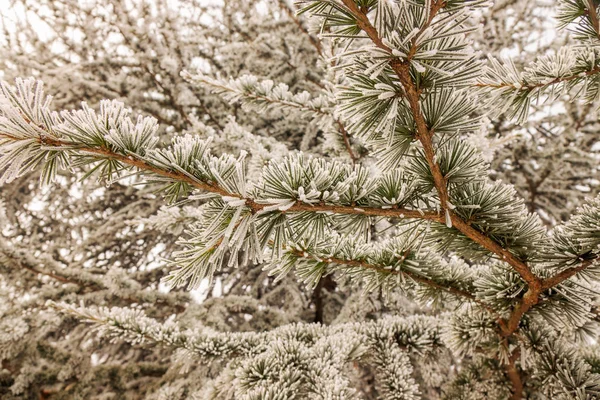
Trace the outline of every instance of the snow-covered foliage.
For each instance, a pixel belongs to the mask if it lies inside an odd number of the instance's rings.
[[[163,399],[243,399],[594,398],[600,395],[598,289],[600,274],[600,200],[596,195],[598,76],[599,12],[592,1],[564,0],[554,9],[562,43],[531,45],[528,40],[550,22],[526,1],[492,5],[484,1],[302,0],[296,4],[232,2],[203,6],[183,0],[174,9],[165,1],[118,1],[92,8],[82,2],[41,0],[19,3],[29,14],[52,28],[51,40],[41,41],[32,27],[23,25],[23,36],[6,28],[5,76],[34,75],[0,83],[0,214],[2,221],[0,303],[0,394],[13,398],[21,396],[105,398],[114,394]],[[514,32],[498,21],[517,12],[532,17]],[[513,43],[528,48],[524,55],[507,55]],[[42,190],[27,182],[38,171]]]

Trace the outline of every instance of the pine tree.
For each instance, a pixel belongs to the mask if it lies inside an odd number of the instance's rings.
[[[2,367],[11,374],[11,357],[23,350],[13,345],[31,329],[46,341],[32,356],[39,357],[11,383],[13,396],[44,371],[44,353],[59,352],[52,339],[62,329],[82,342],[98,332],[115,347],[105,355],[140,359],[127,385],[144,386],[145,380],[138,376],[161,375],[162,389],[144,388],[159,398],[594,398],[600,395],[597,306],[598,256],[600,255],[600,197],[582,198],[597,187],[594,122],[600,89],[598,10],[591,0],[561,0],[556,12],[558,28],[570,31],[564,45],[538,49],[535,60],[494,58],[504,43],[491,43],[491,56],[485,60],[490,30],[476,31],[482,14],[492,27],[503,7],[477,0],[305,0],[298,3],[298,16],[283,2],[267,9],[298,30],[323,72],[311,78],[303,66],[292,74],[305,74],[303,84],[275,83],[270,77],[233,73],[229,68],[193,66],[193,57],[170,63],[170,57],[154,57],[179,48],[168,43],[198,45],[198,37],[206,39],[209,49],[198,57],[220,64],[231,50],[219,46],[228,39],[208,28],[196,37],[182,18],[178,38],[149,40],[136,65],[114,66],[126,76],[132,70],[134,91],[112,89],[113,96],[134,103],[138,116],[120,100],[101,100],[96,108],[84,103],[74,110],[55,111],[39,80],[31,78],[1,83],[0,167],[3,183],[21,179],[33,168],[47,187],[59,186],[65,169],[83,179],[94,177],[128,193],[126,187],[135,186],[137,202],[153,192],[161,195],[148,201],[150,210],[137,221],[166,231],[143,240],[136,258],[120,239],[119,260],[105,263],[106,249],[74,258],[81,240],[67,241],[67,255],[60,248],[39,248],[36,252],[19,251],[17,244],[28,243],[28,229],[13,233],[14,221],[5,228],[13,240],[4,240],[2,264],[52,278],[52,285],[23,287],[7,273],[2,282]],[[207,282],[223,282],[246,273],[243,290],[261,292],[261,280],[281,303],[265,304],[260,295],[214,298],[225,320],[215,327],[204,312],[211,304],[189,307],[187,295],[178,288],[196,289]],[[334,324],[310,324],[293,303],[326,287],[343,305]],[[134,261],[173,237],[176,251],[169,252],[169,262]],[[84,222],[80,238],[92,237],[87,246],[119,233],[105,226],[90,234]],[[141,285],[132,275],[158,275],[172,290],[166,294],[155,286]],[[21,63],[49,77],[53,65],[64,66],[53,58],[39,64]],[[106,95],[96,82],[79,94],[92,102]],[[70,389],[97,391],[83,383],[60,385],[57,396],[69,396]],[[157,347],[148,361],[139,355],[118,354],[125,342],[129,353]],[[284,141],[255,134],[246,129],[286,132]],[[573,118],[564,123],[549,106],[562,105]],[[167,368],[154,358],[176,353],[178,360]],[[245,125],[227,116],[241,104]],[[77,371],[62,372],[53,377],[58,382],[67,382]],[[284,115],[283,129],[268,122],[271,115]],[[175,205],[152,216],[160,200]],[[540,155],[552,154],[556,164],[539,164]],[[383,299],[381,307],[365,305],[365,298]],[[310,132],[299,142],[293,133],[300,127]],[[155,69],[186,69],[163,77]],[[72,98],[59,99],[59,109],[72,107]],[[256,8],[240,6],[240,13],[257,14]],[[246,26],[234,32],[248,42]],[[131,20],[107,26],[137,26]],[[156,10],[140,8],[149,20]],[[116,16],[130,15],[125,3]],[[81,7],[83,15],[105,18]],[[144,229],[128,231],[130,241]],[[224,14],[224,20],[236,20],[236,13]],[[169,317],[180,306],[184,316]],[[87,297],[85,287],[100,287]],[[77,81],[87,88],[86,73]],[[241,321],[226,322],[239,312]],[[292,287],[297,298],[282,292]],[[182,104],[174,93],[186,93]],[[78,195],[64,190],[63,199]],[[543,189],[544,182],[559,191]]]

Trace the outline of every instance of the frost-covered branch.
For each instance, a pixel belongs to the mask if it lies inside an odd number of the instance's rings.
[[[327,241],[308,248],[293,244],[285,251],[284,261],[279,261],[269,269],[273,271],[287,270],[295,268],[299,277],[306,283],[313,286],[327,273],[340,272],[345,275],[351,275],[356,279],[362,274],[368,274],[373,273],[380,276],[379,280],[383,282],[387,281],[391,287],[412,281],[420,285],[445,292],[476,303],[489,311],[493,312],[491,308],[468,291],[456,285],[464,286],[468,284],[465,276],[465,272],[461,270],[462,265],[458,264],[454,268],[438,259],[428,258],[420,254],[418,237],[410,237],[409,242],[401,243],[398,239],[382,243],[372,249],[349,242],[347,238],[341,238],[337,241]],[[454,282],[428,276],[435,275],[435,269],[448,271],[457,269],[448,275],[459,275],[461,279]],[[349,257],[352,252],[354,257]]]
[[[99,116],[86,106],[80,111],[62,114],[63,120],[56,113],[48,111],[49,98],[45,104],[41,104],[43,94],[40,83],[29,81],[18,81],[18,94],[5,83],[2,92],[12,103],[6,110],[1,133],[3,149],[2,166],[7,167],[3,178],[10,181],[38,164],[43,164],[45,182],[51,182],[60,165],[70,163],[68,157],[70,153],[80,153],[103,161],[93,167],[92,172],[99,170],[102,178],[109,180],[115,179],[124,165],[159,177],[170,184],[166,193],[177,195],[185,192],[183,185],[213,193],[232,199],[242,200],[256,213],[269,207],[264,201],[241,196],[240,190],[219,186],[224,180],[215,174],[215,166],[209,165],[221,163],[223,169],[227,163],[235,163],[232,158],[217,158],[208,154],[208,142],[192,138],[188,136],[177,138],[172,149],[154,151],[156,124],[151,118],[139,119],[135,124],[128,116],[128,111],[120,102],[104,102]],[[407,218],[438,219],[435,213],[400,208],[391,203],[387,208],[366,207],[362,208],[337,205],[327,205],[320,201],[303,201],[293,202],[287,201],[281,212],[326,212]],[[195,169],[194,161],[202,159],[204,155],[206,165],[195,176],[185,169]],[[29,99],[35,103],[34,109],[24,108],[25,98],[20,96],[36,96]],[[81,163],[78,159],[78,164],[84,165],[96,160]]]
[[[531,104],[553,100],[566,94],[570,94],[574,98],[582,98],[587,102],[591,103],[598,99],[600,88],[600,65],[598,61],[600,55],[596,48],[587,46],[561,48],[556,54],[541,57],[521,73],[510,60],[506,60],[502,63],[495,59],[491,59],[488,66],[476,85],[487,95],[491,108],[495,108],[494,115],[506,113],[509,118],[515,118],[520,124],[527,118]]]
[[[260,113],[270,109],[278,109],[289,112],[294,112],[317,121],[318,125],[326,129],[328,124],[332,125],[342,137],[345,148],[352,161],[356,162],[358,158],[350,143],[349,134],[343,122],[333,112],[333,106],[327,96],[321,95],[313,97],[306,91],[295,94],[291,93],[288,86],[284,84],[276,84],[271,80],[259,81],[256,77],[246,75],[236,79],[223,80],[202,74],[191,75],[187,73],[183,76],[189,81],[197,85],[203,85],[212,88],[212,92],[221,96],[230,103],[241,103],[245,109]]]
[[[419,38],[431,25],[436,15],[446,4],[441,1],[435,1],[431,3],[431,8],[425,11],[427,16],[411,39],[412,44],[404,55],[395,54],[392,49],[381,40],[382,36],[371,23],[366,12],[362,10],[351,0],[343,0],[344,4],[356,20],[357,24],[368,36],[376,46],[388,54],[388,63],[397,75],[402,86],[416,125],[416,137],[422,144],[425,157],[432,175],[434,184],[439,196],[441,208],[445,211],[447,224],[454,227],[487,249],[495,253],[514,267],[525,280],[535,287],[540,285],[539,279],[533,274],[528,266],[490,238],[474,229],[453,212],[449,205],[449,197],[446,178],[442,172],[436,158],[436,153],[432,139],[434,129],[430,129],[421,110],[419,91],[416,87],[410,74],[411,62],[418,50]]]
[[[441,345],[439,328],[435,319],[430,317],[388,318],[369,323],[353,323],[334,325],[328,327],[311,324],[298,324],[285,326],[268,332],[223,333],[205,329],[186,330],[179,327],[174,321],[160,322],[145,316],[142,310],[77,307],[64,304],[50,304],[62,311],[92,324],[99,333],[112,339],[118,338],[134,344],[155,343],[185,351],[189,356],[200,357],[203,363],[215,359],[227,359],[225,371],[210,390],[214,394],[234,390],[237,397],[254,393],[289,392],[310,394],[340,394],[351,395],[354,391],[348,387],[344,370],[347,363],[372,362],[369,354],[374,351],[388,356],[388,362],[394,369],[378,369],[383,383],[402,391],[407,398],[416,398],[418,387],[411,376],[412,368],[408,355],[412,353],[426,354],[434,351]],[[263,374],[256,376],[257,369],[263,370]],[[262,369],[262,365],[269,365],[269,369]],[[389,395],[397,395],[399,391],[393,391]]]

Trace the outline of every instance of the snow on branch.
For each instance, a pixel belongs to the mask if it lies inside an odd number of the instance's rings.
[[[231,333],[217,332],[207,328],[184,330],[173,320],[161,322],[146,316],[143,311],[133,309],[75,306],[62,303],[50,303],[52,307],[91,324],[98,333],[112,340],[124,340],[133,344],[155,343],[184,351],[190,357],[198,357],[203,362],[219,359],[228,359],[226,368],[221,376],[209,390],[216,394],[223,390],[235,390],[238,396],[263,395],[277,389],[278,393],[285,392],[308,395],[351,395],[355,390],[348,386],[345,368],[350,362],[373,363],[379,366],[381,383],[389,388],[401,389],[405,398],[418,398],[419,389],[412,377],[412,366],[408,355],[412,353],[422,354],[436,351],[440,345],[440,329],[435,318],[422,316],[387,318],[368,323],[351,323],[328,326],[309,324],[294,324],[264,332]],[[393,366],[392,370],[382,367],[385,359],[388,363],[386,367]],[[373,359],[369,356],[374,351],[379,355]],[[265,365],[270,366],[258,374]],[[391,390],[390,396],[399,393]]]

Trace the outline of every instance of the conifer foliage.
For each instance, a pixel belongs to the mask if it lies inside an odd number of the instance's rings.
[[[308,399],[527,398],[588,399],[600,396],[600,354],[588,345],[598,339],[597,290],[600,277],[600,198],[588,198],[567,221],[550,228],[525,203],[511,184],[490,178],[489,162],[472,140],[495,118],[526,124],[534,105],[562,100],[595,106],[600,92],[599,57],[600,31],[596,6],[588,0],[561,0],[557,10],[558,27],[573,31],[573,42],[522,68],[510,60],[485,59],[480,55],[476,20],[490,4],[479,0],[301,0],[293,18],[302,28],[306,17],[321,39],[309,36],[326,72],[316,91],[292,90],[289,85],[251,76],[224,77],[190,68],[180,76],[191,87],[199,87],[252,114],[276,111],[315,127],[323,134],[323,148],[301,152],[247,132],[234,121],[209,128],[210,118],[198,123],[209,136],[180,131],[164,136],[157,118],[137,114],[119,100],[103,100],[96,108],[83,103],[77,109],[56,111],[40,80],[21,78],[0,84],[0,165],[2,183],[8,183],[38,168],[42,185],[53,185],[62,169],[110,183],[120,182],[156,189],[166,204],[193,203],[189,224],[176,237],[177,248],[164,265],[163,281],[177,294],[180,287],[195,289],[226,271],[241,271],[258,266],[277,282],[293,278],[312,291],[329,280],[360,287],[364,293],[379,293],[392,300],[402,293],[430,315],[377,316],[374,320],[333,324],[288,323],[265,331],[230,332],[148,315],[141,307],[86,306],[83,293],[44,304],[47,319],[70,314],[112,340],[142,347],[157,344],[180,355],[192,370],[196,364],[210,364],[204,386],[178,395],[183,398]],[[223,151],[228,133],[251,139],[246,149]],[[18,337],[21,324],[11,324],[9,312],[2,322],[3,335]],[[361,374],[370,374],[372,389],[366,391]],[[266,150],[275,148],[286,154],[278,156]]]

